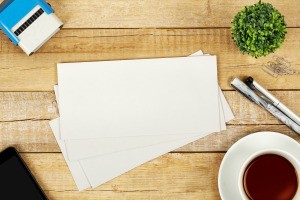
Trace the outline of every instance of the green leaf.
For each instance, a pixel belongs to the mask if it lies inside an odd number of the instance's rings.
[[[283,15],[269,3],[264,3],[260,1],[253,5],[244,7],[241,11],[237,13],[231,22],[232,26],[231,30],[233,39],[236,44],[243,53],[246,53],[256,58],[258,57],[265,56],[273,52],[280,47],[284,40],[287,32],[286,29],[286,23]]]

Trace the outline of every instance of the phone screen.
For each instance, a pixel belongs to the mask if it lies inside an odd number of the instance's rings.
[[[0,168],[0,199],[7,200],[15,199],[42,200],[47,200],[46,196],[44,195],[39,186],[21,159],[16,151],[11,150],[8,152],[4,151],[4,153],[1,153]]]

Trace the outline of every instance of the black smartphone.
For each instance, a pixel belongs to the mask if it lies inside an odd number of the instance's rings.
[[[0,200],[18,200],[22,199],[31,200],[47,200],[46,196],[29,170],[25,163],[20,156],[16,149],[12,147],[7,148],[7,149],[0,153]]]

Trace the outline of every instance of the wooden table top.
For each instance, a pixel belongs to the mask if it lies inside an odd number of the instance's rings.
[[[0,150],[11,145],[17,147],[50,200],[70,199],[74,200],[123,199],[220,199],[217,186],[217,177],[220,164],[224,154],[232,144],[247,134],[259,131],[275,131],[284,133],[300,141],[300,137],[265,111],[250,103],[232,89],[229,83],[233,76],[242,77],[251,75],[270,90],[296,113],[300,112],[300,0],[266,0],[274,5],[285,17],[288,27],[288,34],[282,47],[274,53],[264,58],[256,59],[241,53],[232,41],[230,31],[230,22],[233,17],[243,6],[256,3],[256,0],[239,1],[231,0],[124,0],[48,0],[56,12],[65,24],[64,28],[36,53],[28,58],[20,48],[14,46],[1,31],[0,38]],[[141,166],[95,189],[82,192],[78,192],[58,146],[48,124],[49,120],[57,117],[58,113],[52,86],[57,83],[56,63],[72,61],[89,61],[140,58],[186,56],[200,49],[208,53],[218,55],[219,83],[237,119],[228,123],[228,129],[224,132],[212,134],[202,139],[163,156]],[[264,64],[274,59],[274,55],[283,57],[291,63],[294,72],[286,75],[276,75],[268,73],[264,70]]]

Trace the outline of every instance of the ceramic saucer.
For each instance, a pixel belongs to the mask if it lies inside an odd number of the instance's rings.
[[[225,155],[221,164],[219,172],[218,180],[218,184],[219,190],[222,200],[241,200],[243,199],[239,191],[238,183],[239,181],[239,174],[242,166],[249,156],[259,151],[270,149],[278,149],[289,153],[300,161],[300,146],[298,142],[291,138],[285,135],[279,133],[271,132],[257,132],[249,135],[241,139],[234,144],[228,151]]]

